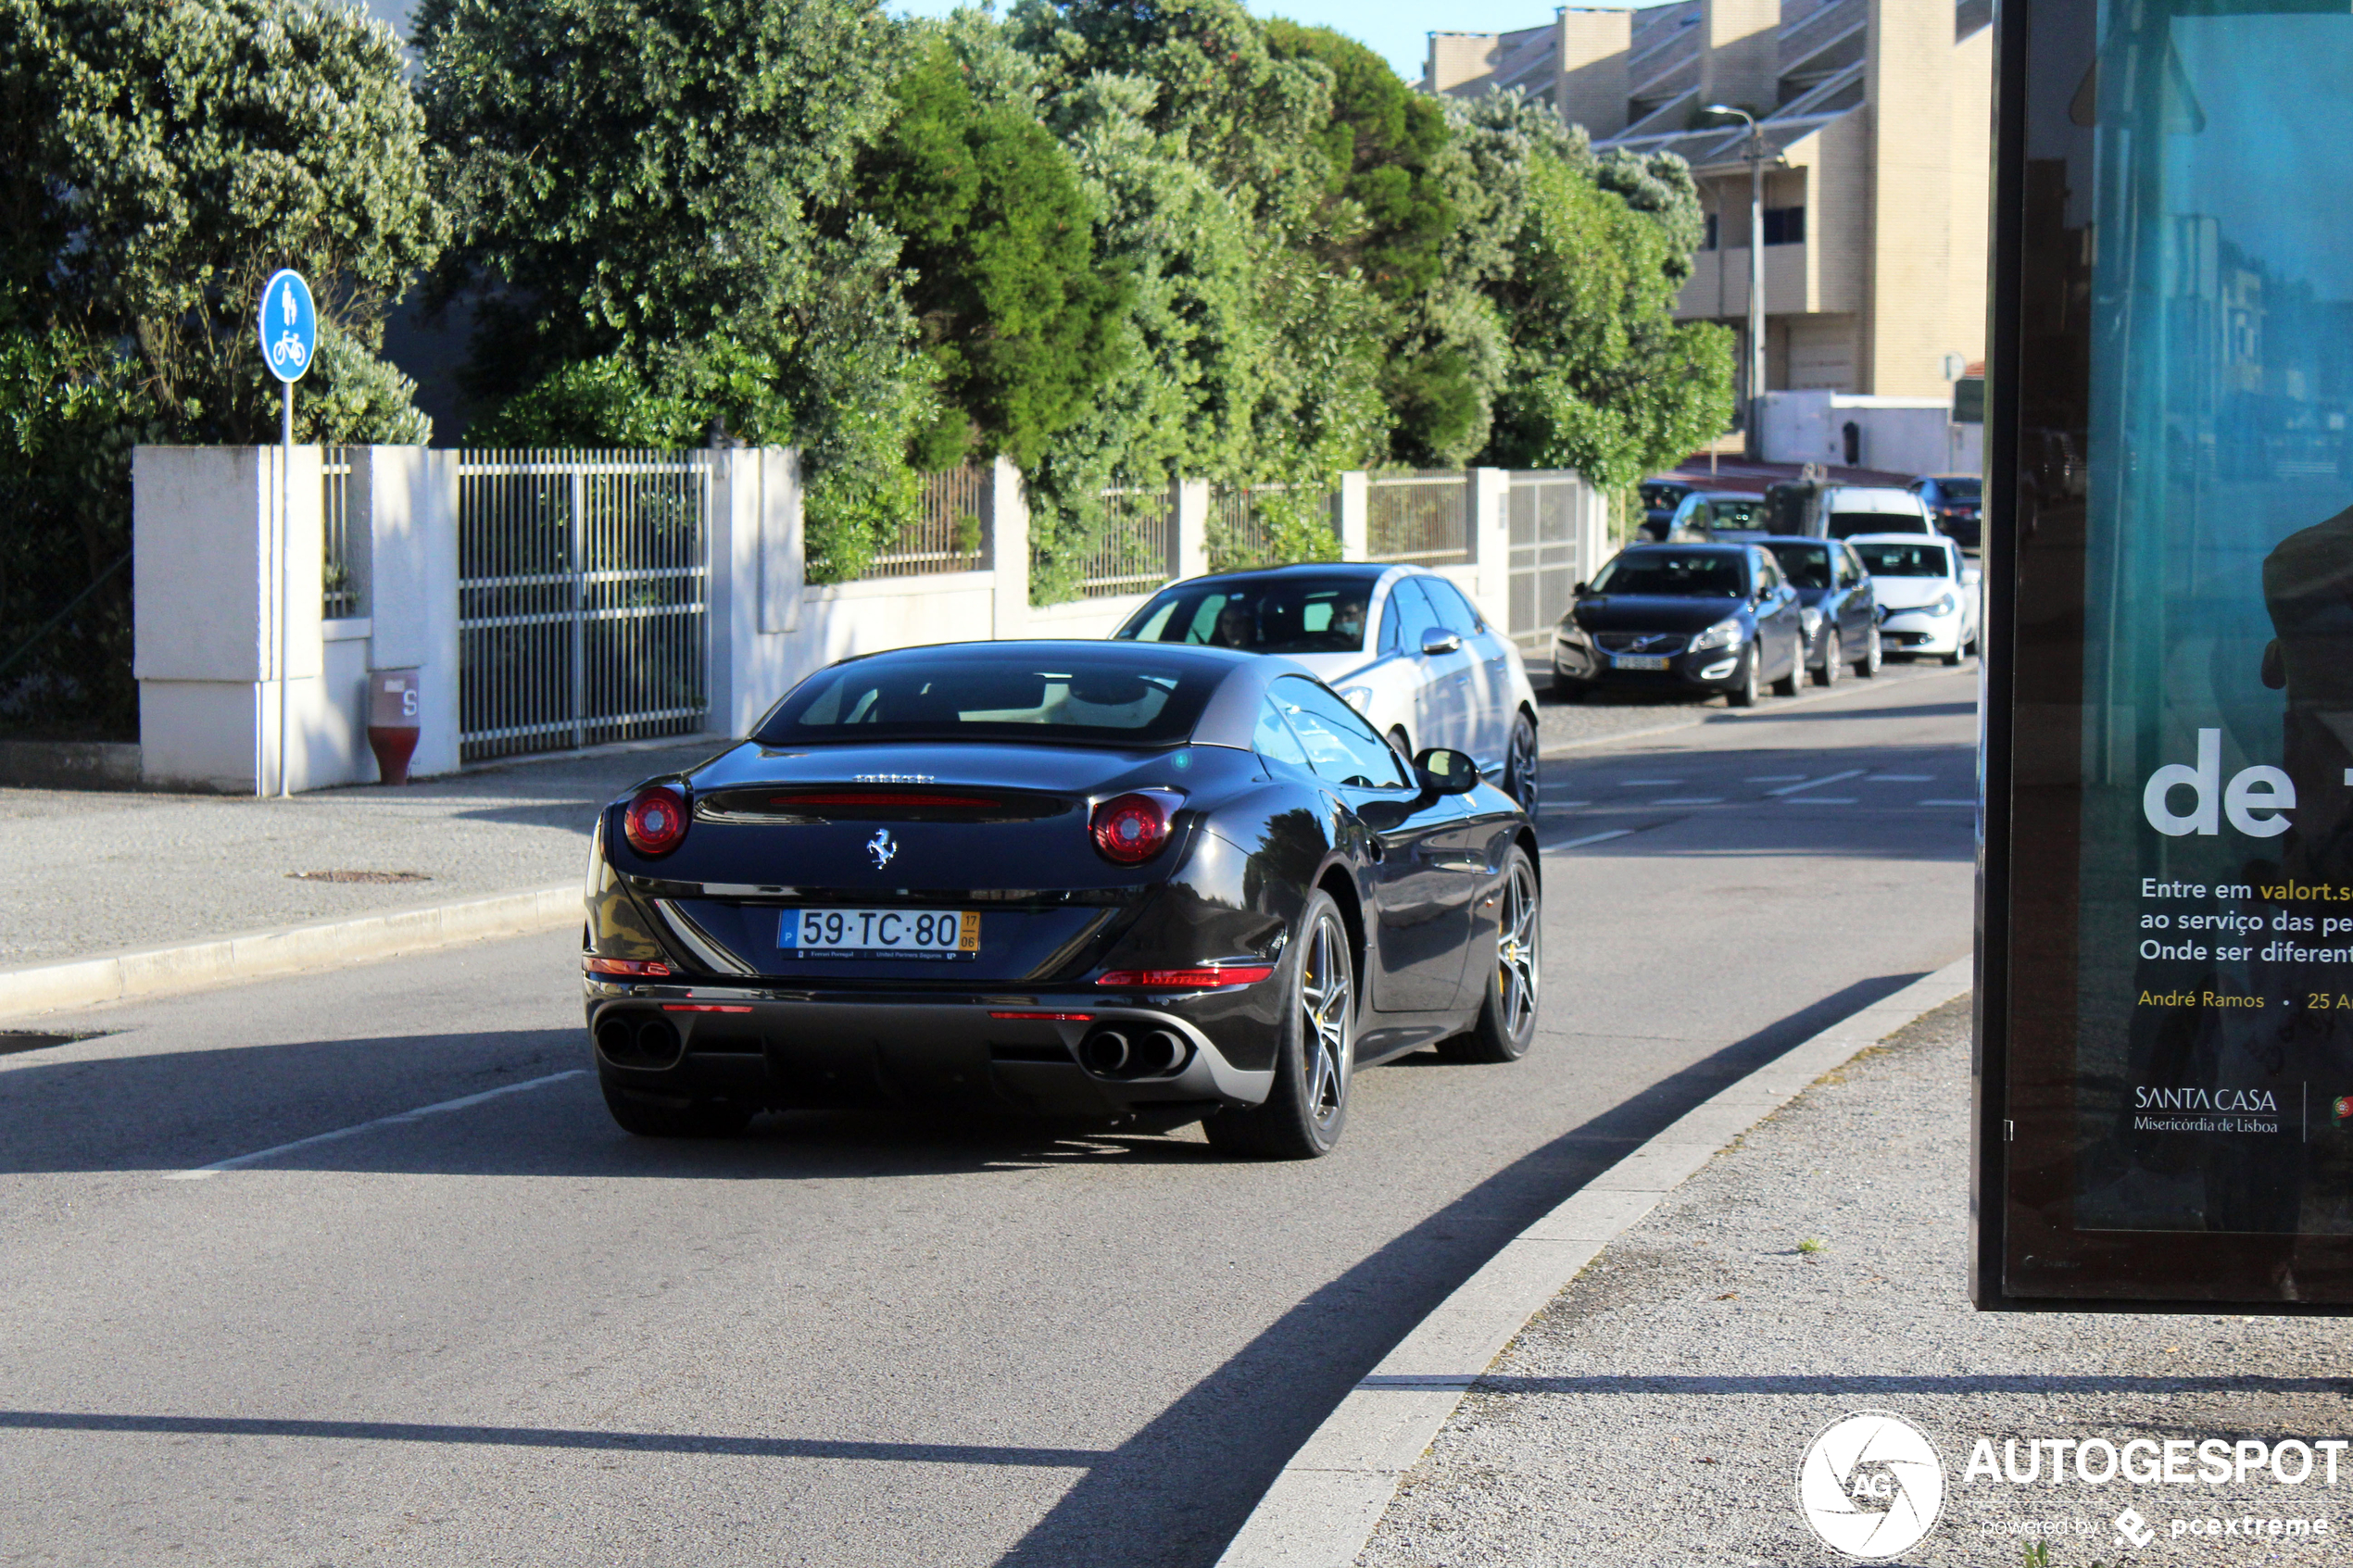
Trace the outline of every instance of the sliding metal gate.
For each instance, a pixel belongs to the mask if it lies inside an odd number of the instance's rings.
[[[1509,635],[1526,650],[1548,651],[1551,630],[1570,607],[1576,582],[1592,576],[1606,547],[1606,504],[1603,495],[1574,470],[1514,470],[1508,474],[1507,517],[1509,538]]]
[[[700,452],[476,451],[459,458],[460,751],[464,761],[698,731],[707,709],[710,466]]]

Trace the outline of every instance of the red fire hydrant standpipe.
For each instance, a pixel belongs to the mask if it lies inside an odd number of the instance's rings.
[[[421,696],[416,668],[372,671],[370,676],[368,739],[380,769],[381,782],[387,784],[406,784],[409,762],[418,743],[421,725]]]

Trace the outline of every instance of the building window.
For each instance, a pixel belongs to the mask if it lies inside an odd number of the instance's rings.
[[[1705,214],[1704,240],[1700,248],[1705,251],[1713,251],[1718,247],[1718,215],[1713,213]]]
[[[1806,208],[1802,206],[1778,208],[1767,208],[1764,212],[1764,242],[1767,246],[1805,244],[1805,225]]]

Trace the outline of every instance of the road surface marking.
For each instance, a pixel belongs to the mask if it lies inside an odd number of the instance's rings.
[[[1683,782],[1680,778],[1639,778],[1617,781],[1620,787],[1658,787],[1678,785]]]
[[[1761,775],[1745,778],[1743,782],[1748,784],[1785,783],[1804,780],[1807,775],[1787,774],[1776,774],[1774,775]]]
[[[1792,784],[1766,792],[1769,797],[1786,797],[1846,779],[1861,776],[1867,770],[1856,768]]]
[[[1566,849],[1578,847],[1630,835],[1634,830],[1618,829],[1601,832],[1546,847],[1554,849]]]
[[[377,1129],[414,1122],[427,1116],[459,1110],[504,1096],[541,1087],[586,1074],[586,1069],[573,1069],[393,1114],[218,1161],[205,1167],[165,1173],[163,1179],[179,1181],[206,1179],[221,1173],[244,1168],[301,1148],[350,1137]]]
[[[1647,803],[1655,807],[1680,806],[1705,806],[1723,803],[1723,797],[1661,797]]]
[[[1806,805],[1817,804],[1834,805],[1852,805],[1859,803],[1856,797],[1846,797],[1809,796],[1787,800],[1783,803]]]
[[[1543,812],[1564,812],[1590,806],[1593,803],[1590,800],[1542,801],[1539,809]]]

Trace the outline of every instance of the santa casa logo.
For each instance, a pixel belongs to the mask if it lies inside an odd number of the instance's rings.
[[[1798,1508],[1819,1538],[1835,1550],[1862,1561],[1884,1560],[1907,1550],[1928,1534],[1941,1510],[1944,1483],[1942,1462],[1924,1435],[1900,1417],[1884,1411],[1863,1411],[1836,1422],[1815,1437],[1799,1464],[1795,1485]]]
[[[2278,1104],[2271,1090],[2215,1089],[2136,1085],[2134,1109],[2142,1110],[2246,1112],[2278,1112]],[[2340,1108],[2348,1101],[2339,1100]]]

